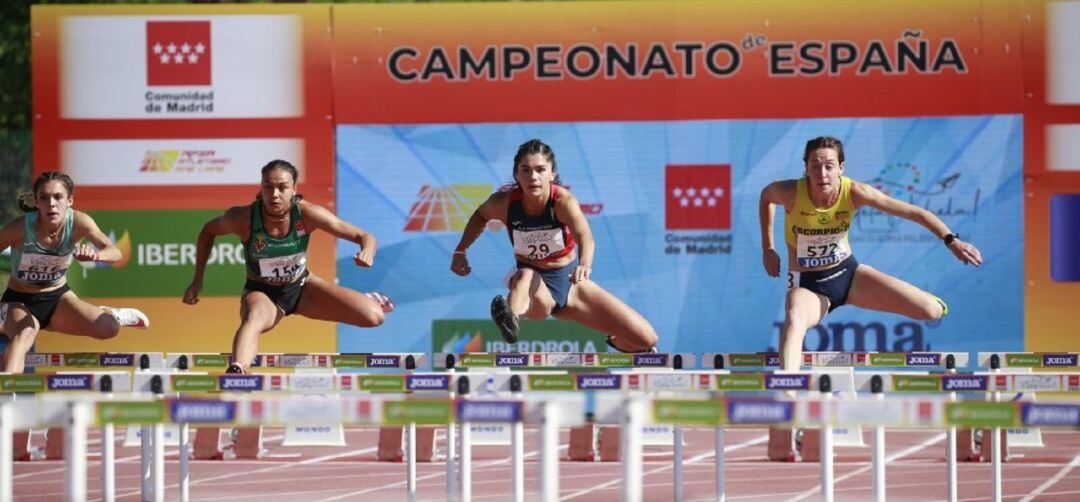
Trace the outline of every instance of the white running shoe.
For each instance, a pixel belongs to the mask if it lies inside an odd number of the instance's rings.
[[[115,317],[119,323],[121,327],[131,327],[143,329],[149,328],[150,322],[147,316],[142,312],[134,308],[115,308],[102,306],[101,308]]]
[[[377,302],[385,314],[393,311],[395,306],[392,300],[386,295],[380,292],[372,292],[362,293],[366,296]]]

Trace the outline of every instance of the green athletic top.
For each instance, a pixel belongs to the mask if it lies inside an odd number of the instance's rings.
[[[306,252],[310,236],[304,226],[299,201],[294,199],[290,213],[290,232],[282,238],[275,238],[269,235],[264,226],[261,210],[262,206],[261,199],[252,203],[250,237],[244,244],[248,278],[270,284],[281,285],[289,284],[301,278],[306,270]]]
[[[60,242],[54,249],[47,249],[38,242],[35,227],[39,216],[38,212],[27,213],[24,218],[24,236],[21,246],[12,246],[11,259],[11,276],[24,283],[45,287],[58,285],[63,281],[70,266],[75,245],[72,241],[73,221],[73,212],[70,208],[66,211]]]

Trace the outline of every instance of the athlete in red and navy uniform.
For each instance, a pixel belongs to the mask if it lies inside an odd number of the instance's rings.
[[[590,280],[595,244],[587,221],[575,196],[560,184],[554,153],[549,146],[538,140],[531,140],[520,146],[514,160],[515,184],[511,190],[495,192],[473,213],[452,256],[451,271],[464,277],[471,272],[466,252],[468,248],[480,235],[490,220],[498,220],[506,225],[517,262],[517,269],[511,278],[507,297],[497,296],[491,302],[491,315],[507,343],[517,343],[519,322],[522,316],[538,321],[552,315],[558,319],[572,320],[608,335],[608,344],[623,352],[654,351],[658,338],[650,323],[632,308]]]

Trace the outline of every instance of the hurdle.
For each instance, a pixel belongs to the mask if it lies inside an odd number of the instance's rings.
[[[412,399],[398,395],[346,395],[316,407],[295,396],[226,395],[216,399],[169,398],[165,399],[108,400],[96,394],[56,396],[42,395],[29,399],[3,402],[0,417],[13,417],[3,422],[4,429],[34,425],[51,425],[76,420],[69,436],[72,452],[85,450],[85,426],[109,423],[128,425],[179,422],[260,425],[313,422],[333,418],[345,423],[369,425],[418,423],[444,425],[450,422],[526,422],[548,427],[543,450],[554,453],[553,434],[559,424],[571,425],[584,422],[587,408],[592,410],[593,419],[601,423],[621,423],[627,426],[626,456],[622,470],[625,500],[641,500],[640,484],[641,456],[638,427],[632,425],[642,423],[674,423],[697,426],[756,425],[769,424],[790,426],[821,427],[864,425],[939,429],[950,425],[1080,427],[1080,403],[951,402],[943,396],[886,398],[869,402],[864,400],[803,398],[793,401],[715,396],[707,391],[675,398],[658,398],[622,393],[597,394],[591,408],[585,395],[564,393],[528,396],[521,400],[443,399]],[[69,455],[71,475],[66,478],[69,495],[85,494],[85,456]],[[557,494],[557,460],[552,454],[542,457],[543,496],[549,499]],[[823,443],[823,458],[832,459],[827,438]],[[830,462],[822,470],[823,481],[828,480]]]
[[[540,364],[531,366],[535,372],[530,375],[530,370],[512,372],[512,368],[530,368],[529,364],[509,364],[520,360],[520,355],[491,355],[481,360],[490,361],[490,366],[469,368],[480,373],[458,373],[455,365],[451,365],[451,373],[416,374],[412,375],[374,374],[346,374],[320,375],[290,373],[258,375],[243,375],[256,384],[225,383],[238,375],[202,375],[192,372],[183,373],[169,368],[170,373],[132,369],[135,373],[115,372],[118,392],[125,390],[148,391],[154,389],[153,378],[158,377],[158,387],[164,394],[187,393],[200,389],[208,393],[227,393],[230,401],[263,400],[274,403],[282,394],[317,385],[321,391],[351,394],[379,391],[404,392],[408,391],[419,392],[431,391],[445,395],[457,390],[462,378],[471,379],[474,384],[478,375],[482,375],[482,384],[497,392],[514,392],[506,402],[542,400],[552,400],[556,402],[549,411],[551,423],[571,426],[589,423],[625,426],[630,423],[650,424],[667,423],[673,424],[680,430],[685,425],[682,421],[663,422],[656,418],[638,418],[635,423],[625,416],[616,416],[599,411],[605,401],[615,400],[625,407],[633,400],[652,403],[665,397],[642,395],[659,392],[692,395],[702,394],[708,396],[723,392],[750,391],[765,392],[789,388],[770,383],[769,372],[751,373],[733,373],[728,370],[714,370],[698,371],[676,368],[674,356],[668,356],[666,366],[652,366],[653,362],[639,368],[626,368],[615,366],[611,361],[636,363],[635,358],[605,359],[607,366],[599,364],[601,358],[595,355],[590,366],[587,358],[580,354],[577,360],[583,364],[579,367],[568,366],[573,359],[556,357],[549,360],[546,356],[536,359]],[[870,406],[880,402],[879,407],[892,413],[903,410],[890,403],[896,400],[883,395],[885,390],[904,394],[903,399],[911,400],[914,393],[947,394],[953,392],[980,392],[984,394],[1021,390],[1030,391],[1080,392],[1080,375],[1073,373],[1057,373],[1015,374],[1011,373],[918,375],[907,373],[888,373],[877,371],[855,372],[853,385],[846,385],[846,379],[838,379],[828,374],[805,373],[806,377],[792,380],[790,375],[784,375],[787,381],[798,381],[798,390],[820,390],[820,384],[827,376],[831,383],[831,391],[841,391],[847,388],[861,392],[868,390],[875,396],[872,401],[853,401],[861,404],[849,404],[845,399],[830,399],[826,396],[807,396],[796,402],[817,403],[818,414],[825,414],[834,406],[840,406],[851,416],[841,419],[825,418],[818,421],[832,426],[865,425],[855,419],[861,416],[874,418],[865,424],[875,426],[875,446],[883,443],[883,435],[886,427],[910,426],[905,423],[893,423],[880,411],[872,411]],[[1038,403],[999,403],[1013,407],[1021,416],[1011,422],[1000,420],[985,423],[979,426],[995,425],[999,428],[1014,425],[1037,426],[1043,425],[1049,427],[1060,426],[1075,427],[1079,425],[1068,421],[1077,408],[1073,406]],[[49,374],[0,376],[0,389],[23,392],[30,388],[38,388],[46,394],[55,394],[57,382],[50,383]],[[724,485],[722,462],[724,441],[723,426],[730,423],[726,421],[721,423],[693,424],[711,426],[717,433],[714,445],[717,449],[717,489],[720,494]],[[453,420],[441,425],[483,423],[481,408],[471,408],[463,415],[456,407],[452,416],[463,416],[469,420]],[[197,403],[185,404],[183,410],[187,414],[221,412],[217,405],[205,404],[215,399],[199,399]],[[515,484],[513,490],[517,501],[518,485],[523,496],[524,464],[512,461],[512,479]],[[526,418],[491,423],[509,423],[514,429],[523,428],[525,423],[540,423],[542,432],[544,422],[529,414],[527,405],[521,412]],[[913,368],[920,368],[931,363],[947,363],[951,353],[941,353],[936,357],[911,358]],[[464,472],[468,470],[463,464],[461,489],[450,491],[456,499],[459,494],[464,501],[471,493],[471,487],[466,486],[465,480],[471,483],[471,475]],[[731,423],[735,425],[761,423],[814,426],[815,421],[795,417],[789,421]],[[335,417],[334,403],[345,402],[341,399],[333,399],[310,416]],[[581,394],[573,397],[582,403],[567,412],[558,391]],[[629,437],[629,433],[623,436],[622,450],[626,453],[640,445],[640,437]],[[966,423],[962,420],[942,419],[938,424],[947,427],[979,425],[978,421]],[[971,410],[992,415],[1008,408],[973,408],[968,402],[956,402]],[[425,379],[445,382],[446,389],[432,390],[430,381],[422,384],[410,384],[409,376],[415,382]],[[98,387],[106,375],[91,371],[86,371],[92,387]],[[884,495],[884,475],[874,478],[875,496]],[[455,394],[462,402],[478,400],[474,392]],[[156,486],[158,480],[164,480],[155,463],[151,468],[151,478]],[[776,412],[784,407],[756,408],[765,415],[778,416]],[[843,358],[830,357],[823,360],[830,362],[822,366],[845,367],[839,363]],[[263,422],[248,423],[237,419],[219,422],[235,425],[263,425]],[[174,417],[157,423],[174,423],[185,426],[188,422]],[[394,423],[389,424],[410,428],[409,438],[416,422]],[[566,374],[566,368],[586,369],[589,373]],[[234,390],[252,390],[256,395],[232,395]],[[721,396],[725,404],[738,403],[740,398]],[[879,369],[881,365],[865,364],[872,361],[880,363],[881,360],[866,357],[864,365]],[[463,463],[471,467],[471,453],[462,453]],[[460,450],[471,444],[472,438],[463,436]],[[88,400],[105,402],[106,397],[94,394]],[[410,460],[415,456],[415,442],[408,449]],[[100,424],[103,429],[115,422],[101,419]],[[676,470],[678,476],[681,455],[675,455]],[[548,485],[554,484],[556,495],[558,482],[557,475]],[[518,450],[512,438],[512,459]],[[81,373],[56,373],[67,378]],[[344,412],[337,410],[337,415],[345,424]],[[855,361],[850,368],[861,361],[856,355],[848,360]],[[202,420],[191,422],[212,425],[217,423]],[[178,402],[176,398],[160,399],[167,403]],[[186,499],[185,487],[181,486],[181,500]],[[832,470],[823,465],[822,477]],[[159,488],[153,496],[164,495],[164,490]],[[60,399],[87,399],[80,397],[64,396]],[[155,434],[147,434],[153,446]],[[1024,413],[1034,413],[1035,419],[1031,420]],[[825,450],[823,446],[821,459],[826,463]],[[990,455],[1000,459],[1000,450]],[[346,399],[362,399],[347,394]],[[415,481],[410,486],[415,497]],[[831,402],[841,402],[846,404],[832,406]],[[880,430],[882,442],[876,441]],[[710,358],[703,358],[702,363],[707,364]],[[270,401],[264,395],[273,396],[274,401]],[[190,362],[189,369],[194,365],[194,356]],[[59,396],[42,395],[43,399]],[[635,458],[627,457],[627,461],[633,463]],[[875,474],[881,464],[875,463]],[[181,471],[185,470],[184,463],[181,459]],[[676,501],[681,497],[681,493],[676,492]],[[900,360],[909,362],[905,354]],[[501,365],[495,364],[498,360],[506,361]],[[933,398],[946,401],[941,395]],[[602,392],[606,390],[616,390],[622,392]],[[827,438],[823,436],[823,442],[832,442]],[[452,453],[448,458],[448,466],[451,462]],[[103,463],[107,456],[103,450]],[[996,482],[1001,483],[999,473]],[[676,490],[682,487],[676,482]],[[1040,420],[1051,422],[1044,425]],[[469,385],[473,390],[479,386]],[[4,472],[0,465],[0,476]],[[880,457],[885,456],[882,448]],[[615,356],[626,356],[621,354],[611,354]],[[527,361],[534,355],[527,355]],[[253,387],[248,389],[232,387]],[[387,425],[379,421],[377,425]],[[128,384],[124,383],[125,374]],[[875,392],[875,386],[881,391]],[[831,464],[831,457],[826,461]]]

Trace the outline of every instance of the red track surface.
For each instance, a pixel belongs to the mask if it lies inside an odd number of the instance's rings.
[[[192,461],[191,466],[191,500],[355,501],[384,502],[406,499],[404,463],[375,462],[376,431],[372,429],[346,430],[349,447],[281,448],[281,429],[266,430],[267,458],[255,461]],[[765,429],[729,429],[727,435],[727,500],[774,501],[819,500],[819,464],[765,462]],[[1045,448],[1012,449],[1013,457],[1003,465],[1003,500],[1080,500],[1080,432],[1044,432]],[[946,492],[945,434],[932,431],[889,431],[887,443],[887,487],[889,501],[944,500]],[[567,462],[560,463],[560,499],[592,502],[618,500],[621,488],[619,463]],[[684,455],[684,500],[691,501],[714,500],[713,433],[707,429],[687,431]],[[511,492],[508,447],[474,447],[473,500],[508,500]],[[63,499],[63,461],[34,461],[15,463],[15,500],[20,501],[49,501]],[[869,448],[837,448],[834,491],[836,500],[872,500]],[[643,474],[644,500],[665,501],[673,499],[671,448],[646,447]],[[117,501],[139,501],[139,449],[118,447],[116,471]],[[959,500],[989,500],[992,492],[990,463],[959,463]],[[445,463],[439,462],[418,464],[418,499],[432,501],[446,499]],[[537,431],[526,429],[526,499],[536,500],[538,493]],[[100,501],[100,437],[93,434],[89,448],[88,499]],[[178,500],[176,448],[167,448],[166,500]],[[564,430],[563,454],[567,438]]]

